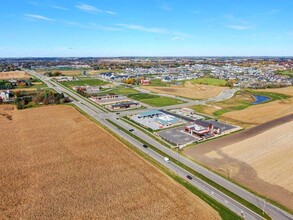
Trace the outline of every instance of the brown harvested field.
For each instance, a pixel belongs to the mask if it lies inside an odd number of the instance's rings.
[[[254,125],[258,125],[284,116],[289,115],[293,113],[293,98],[288,98],[290,99],[282,100],[278,100],[271,102],[268,103],[251,106],[242,110],[234,111],[226,113],[222,114],[220,118],[226,120],[230,121],[234,121]]]
[[[184,97],[194,99],[204,99],[217,96],[218,95],[224,90],[228,88],[226,87],[222,87],[206,85],[197,84],[193,84],[191,83],[193,82],[187,81],[184,85],[180,86],[171,85],[170,87],[160,87],[146,86],[142,86],[142,88],[148,90],[152,92],[159,93],[167,94]]]
[[[34,88],[19,88],[17,89],[11,89],[10,91],[16,92],[19,91],[25,91],[30,92],[31,91],[35,91],[38,89]]]
[[[11,106],[0,105],[0,124],[1,128],[0,137],[1,142],[0,149],[0,219],[220,219],[218,213],[205,203],[150,164],[138,156],[111,135],[86,118],[70,106],[53,106],[36,108],[18,111]]]
[[[31,76],[27,74],[23,71],[12,71],[8,72],[0,72],[0,80],[15,78],[30,78]]]
[[[247,130],[216,140],[207,142],[187,149],[184,152],[187,156],[195,160],[228,177],[230,177],[241,184],[247,186],[253,190],[269,197],[275,200],[293,210],[293,159],[293,150],[292,146],[293,140],[293,114]]]

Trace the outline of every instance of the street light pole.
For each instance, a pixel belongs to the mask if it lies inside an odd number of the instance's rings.
[[[262,211],[262,214],[264,214],[265,210],[266,201],[266,197],[265,196],[264,203]]]

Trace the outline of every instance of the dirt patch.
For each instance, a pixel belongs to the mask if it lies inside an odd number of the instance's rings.
[[[111,135],[84,117],[73,108],[68,106],[49,106],[18,111],[13,109],[9,112],[13,117],[12,121],[0,119],[1,128],[5,128],[5,132],[0,132],[1,143],[0,148],[0,219],[135,219],[220,219],[217,213],[209,206],[144,160],[139,157]],[[0,107],[4,113],[3,106]]]
[[[227,87],[223,87],[211,86],[207,85],[193,84],[189,81],[188,81],[182,86],[177,86],[173,85],[169,87],[162,87],[142,86],[143,90],[144,89],[151,91],[151,92],[168,94],[178,96],[195,99],[204,99],[214,97],[220,94],[223,90],[227,89]]]
[[[210,167],[217,172],[225,175],[254,190],[275,200],[292,209],[293,191],[293,160],[293,151],[292,147],[293,137],[292,133],[293,125],[293,113],[291,115],[275,120],[269,122],[235,134],[216,140],[207,142],[185,150],[184,153],[193,159]]]
[[[30,75],[27,74],[23,71],[12,71],[8,72],[0,72],[0,80],[15,78],[30,78]]]

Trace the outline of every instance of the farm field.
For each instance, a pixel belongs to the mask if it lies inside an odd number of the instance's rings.
[[[53,106],[36,108],[19,111],[15,110],[13,106],[5,105],[0,105],[0,124],[4,126],[6,132],[0,132],[1,143],[0,148],[0,195],[1,199],[0,206],[0,219],[150,219],[220,219],[219,214],[209,206],[147,162],[138,156],[111,135],[86,118],[70,106]]]
[[[27,74],[23,71],[12,71],[8,72],[0,72],[0,80],[15,78],[30,78],[31,76]]]
[[[241,184],[246,186],[257,192],[267,196],[275,200],[293,210],[293,174],[293,150],[292,146],[293,138],[292,132],[293,124],[293,113],[291,115],[260,126],[221,139],[197,145],[184,151],[186,155],[222,174],[233,179]]]
[[[157,107],[161,107],[175,105],[184,103],[183,101],[173,98],[160,96],[149,94],[143,94],[137,93],[139,94],[132,94],[128,95],[129,98],[145,103],[149,105]]]
[[[184,97],[194,99],[204,99],[214,97],[220,94],[223,90],[227,89],[227,87],[223,87],[206,85],[194,84],[190,81],[186,81],[183,85],[176,86],[178,85],[171,85],[170,87],[162,86],[164,87],[160,87],[154,86],[156,87],[150,86],[142,86],[142,88],[148,90],[152,92],[159,93],[167,94]]]

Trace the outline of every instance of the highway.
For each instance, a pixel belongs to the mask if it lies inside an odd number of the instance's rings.
[[[27,72],[43,81],[51,88],[52,88],[58,92],[62,92],[67,94],[75,99],[73,103],[85,112],[107,127],[126,140],[165,166],[185,179],[188,174],[188,172],[179,167],[175,164],[171,163],[166,163],[160,155],[148,148],[148,149],[143,148],[141,143],[119,130],[114,126],[105,120],[106,119],[113,121],[120,126],[128,130],[132,128],[134,129],[133,134],[153,146],[184,164],[197,172],[201,174],[242,198],[255,205],[261,209],[265,208],[265,212],[273,219],[280,220],[293,220],[293,216],[290,214],[259,197],[242,188],[235,184],[212,172],[187,158],[180,155],[176,152],[162,145],[141,131],[132,127],[125,122],[116,119],[116,113],[106,113],[88,101],[85,100],[68,89],[59,85],[58,83],[52,81],[47,77],[40,75],[33,71],[27,71]],[[263,219],[263,218],[247,208],[212,187],[206,183],[194,177],[189,181],[195,186],[239,215],[244,217],[246,219]],[[214,99],[222,99],[234,95],[233,91],[226,90]],[[210,99],[206,101],[212,101]]]

